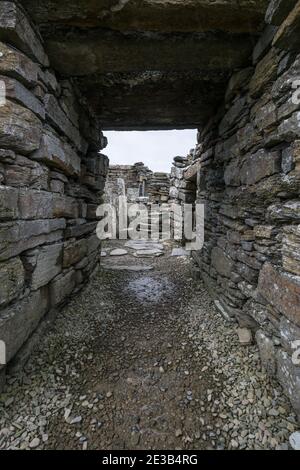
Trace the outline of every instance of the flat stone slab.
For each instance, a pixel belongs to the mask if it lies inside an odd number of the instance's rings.
[[[153,242],[141,241],[133,241],[133,240],[126,243],[125,246],[137,251],[140,250],[147,250],[151,249],[160,250],[164,250],[164,246],[162,244]]]
[[[165,254],[160,250],[152,249],[148,249],[146,250],[140,250],[135,253],[134,254],[135,257],[142,258],[149,258],[162,256]]]
[[[110,256],[123,256],[129,253],[127,252],[129,251],[122,249],[115,249],[110,252]]]
[[[102,257],[106,257],[107,256],[107,252],[103,251],[102,250],[100,256]]]
[[[139,272],[150,271],[154,269],[154,267],[152,266],[141,266],[135,265],[137,266],[119,265],[102,265],[101,267],[104,269],[109,270],[122,271]]]
[[[171,256],[177,257],[184,256],[188,256],[189,254],[189,252],[183,248],[174,248],[172,251]]]

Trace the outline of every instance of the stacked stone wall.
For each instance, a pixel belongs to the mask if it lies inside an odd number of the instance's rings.
[[[200,267],[202,277],[212,293],[217,307],[228,320],[237,320],[242,327],[250,328],[258,344],[263,365],[273,377],[277,377],[300,416],[300,366],[299,362],[300,318],[300,146],[300,60],[299,49],[296,45],[299,38],[300,2],[291,11],[283,9],[285,2],[271,1],[267,16],[268,25],[253,52],[253,66],[236,72],[229,83],[224,104],[213,119],[198,134],[197,154],[198,176],[197,201],[205,204],[205,243],[203,251],[192,254]]]
[[[71,81],[59,80],[52,71],[39,34],[28,17],[16,2],[1,1],[0,6],[0,78],[2,97],[0,105],[0,340],[6,344],[6,360],[9,364],[48,312],[62,304],[87,281],[97,266],[100,250],[95,231],[96,223],[96,209],[101,201],[108,167],[108,158],[98,152],[107,144],[94,117],[88,111],[80,95]]]

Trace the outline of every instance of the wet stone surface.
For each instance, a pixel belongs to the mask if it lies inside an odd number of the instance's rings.
[[[0,447],[7,449],[264,449],[285,449],[289,447],[289,435],[298,429],[295,417],[278,384],[271,381],[261,369],[256,345],[240,347],[236,329],[225,323],[201,281],[192,279],[189,258],[170,257],[171,249],[165,248],[165,256],[151,260],[154,270],[148,272],[101,269],[91,283],[61,311],[52,327],[43,338],[23,372],[9,376],[7,386],[0,398]],[[135,267],[136,259],[129,253],[121,261],[114,257],[110,258],[112,265],[124,264]],[[140,259],[139,265],[147,264],[147,260]]]

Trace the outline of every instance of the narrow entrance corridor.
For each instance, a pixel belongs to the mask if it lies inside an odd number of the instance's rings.
[[[257,346],[242,347],[239,343],[236,328],[226,322],[216,310],[210,296],[199,279],[194,280],[191,258],[171,256],[171,246],[164,243],[164,256],[147,259],[134,257],[132,249],[127,247],[128,254],[123,256],[109,256],[111,250],[124,247],[121,242],[110,242],[104,246],[107,256],[102,258],[100,270],[87,287],[60,312],[49,330],[40,340],[24,371],[9,376],[0,404],[0,448],[75,449],[272,449],[287,449],[289,435],[297,428],[295,416],[278,383],[272,382],[261,369]]]

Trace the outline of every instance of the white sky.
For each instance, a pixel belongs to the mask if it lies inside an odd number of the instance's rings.
[[[108,145],[103,151],[110,159],[110,164],[123,164],[121,165],[133,164],[137,162],[142,162],[153,171],[170,172],[173,159],[176,155],[186,156],[189,152],[196,144],[196,130],[175,130],[171,131],[122,131],[118,132],[114,131],[104,132],[104,134],[108,139]]]

